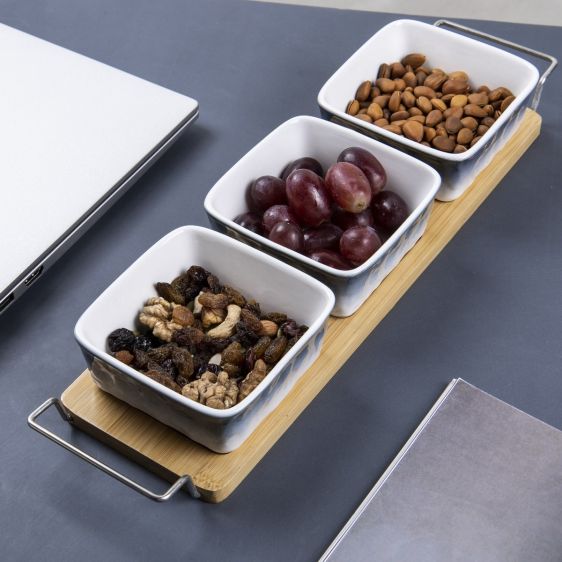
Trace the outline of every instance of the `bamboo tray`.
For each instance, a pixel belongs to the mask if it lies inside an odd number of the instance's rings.
[[[30,415],[29,422],[33,428],[145,495],[160,501],[167,499],[178,489],[187,485],[193,495],[209,502],[220,502],[227,498],[250,472],[385,316],[517,162],[540,133],[541,117],[528,108],[519,128],[481,173],[462,197],[452,202],[435,202],[425,234],[355,314],[350,317],[329,319],[322,353],[275,411],[271,413],[241,447],[227,455],[214,453],[154,419],[98,389],[86,370],[63,392],[60,402],[52,398]],[[62,415],[76,426],[168,480],[177,482],[164,494],[155,495],[60,439],[36,423],[35,418],[54,403]]]

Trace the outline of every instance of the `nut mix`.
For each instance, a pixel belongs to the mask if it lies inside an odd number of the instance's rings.
[[[446,72],[439,68],[431,69],[425,66],[426,56],[419,53],[407,54],[400,62],[381,64],[375,81],[366,80],[358,86],[354,99],[347,104],[346,113],[357,118],[414,141],[444,152],[462,153],[477,143],[515,98],[511,91],[505,87],[490,89],[486,84],[473,89],[470,84],[468,75],[463,71]]]
[[[331,166],[325,174],[322,165],[312,157],[299,158],[286,166],[280,177],[261,176],[250,184],[247,195],[250,211],[237,216],[233,220],[242,227],[328,266],[347,271],[364,263],[400,225],[407,218],[409,211],[405,202],[399,195],[389,190],[383,190],[387,180],[384,168],[374,155],[361,147],[349,147],[340,153],[336,163]]]
[[[227,409],[239,403],[255,389],[287,351],[295,344],[308,328],[287,317],[283,312],[263,313],[258,302],[245,297],[234,288],[221,284],[218,278],[200,266],[193,266],[170,283],[157,283],[155,287],[158,295],[147,300],[138,317],[139,324],[145,329],[145,333],[137,334],[125,328],[115,329],[107,338],[107,347],[114,357],[159,383],[195,401],[216,409]]]

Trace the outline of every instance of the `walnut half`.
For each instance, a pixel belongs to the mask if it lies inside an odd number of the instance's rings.
[[[151,329],[154,335],[163,341],[170,342],[174,331],[179,330],[184,327],[192,325],[194,321],[193,313],[189,309],[184,306],[169,302],[161,297],[151,297],[146,303],[139,315],[139,322]]]

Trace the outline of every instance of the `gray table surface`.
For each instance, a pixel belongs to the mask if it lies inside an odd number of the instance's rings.
[[[547,83],[540,108],[544,121],[542,133],[526,155],[393,310],[227,501],[217,505],[203,504],[184,494],[165,505],[150,502],[60,449],[26,427],[26,415],[49,396],[59,395],[85,367],[72,334],[79,314],[128,264],[165,233],[182,224],[208,225],[201,203],[207,190],[238,158],[281,121],[298,114],[318,115],[316,95],[323,82],[363,41],[396,16],[217,0],[202,2],[133,0],[97,2],[0,0],[1,21],[199,99],[202,116],[177,145],[25,295],[0,318],[0,552],[3,560],[302,560],[314,560],[322,553],[451,379],[458,376],[556,427],[562,428],[561,320],[562,240],[562,191],[560,187],[562,128],[559,93],[562,89],[562,73],[558,70]],[[472,21],[472,25],[561,57],[562,29]],[[52,411],[44,420],[51,428],[152,486],[163,483],[63,423]]]

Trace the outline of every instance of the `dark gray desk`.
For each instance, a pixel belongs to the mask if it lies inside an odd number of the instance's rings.
[[[28,429],[25,416],[48,396],[58,395],[85,367],[72,333],[74,323],[87,304],[137,256],[165,233],[182,224],[207,224],[202,205],[204,194],[220,175],[273,127],[297,113],[317,115],[316,94],[333,70],[381,26],[394,18],[390,15],[290,7],[228,1],[151,1],[41,2],[0,0],[1,21],[197,98],[202,106],[198,123],[34,288],[0,318],[0,555],[5,561],[22,560],[312,560],[320,555],[385,468],[451,378],[459,376],[562,430],[561,320],[562,316],[562,191],[560,181],[562,144],[561,73],[559,69],[546,85],[540,110],[545,120],[540,138],[481,208],[334,379],[227,501],[216,506],[197,502],[185,494],[164,505],[152,503],[115,482]],[[562,58],[562,29],[481,22],[471,24]],[[43,421],[101,457],[155,487],[159,482],[77,432],[71,433],[52,412]]]

